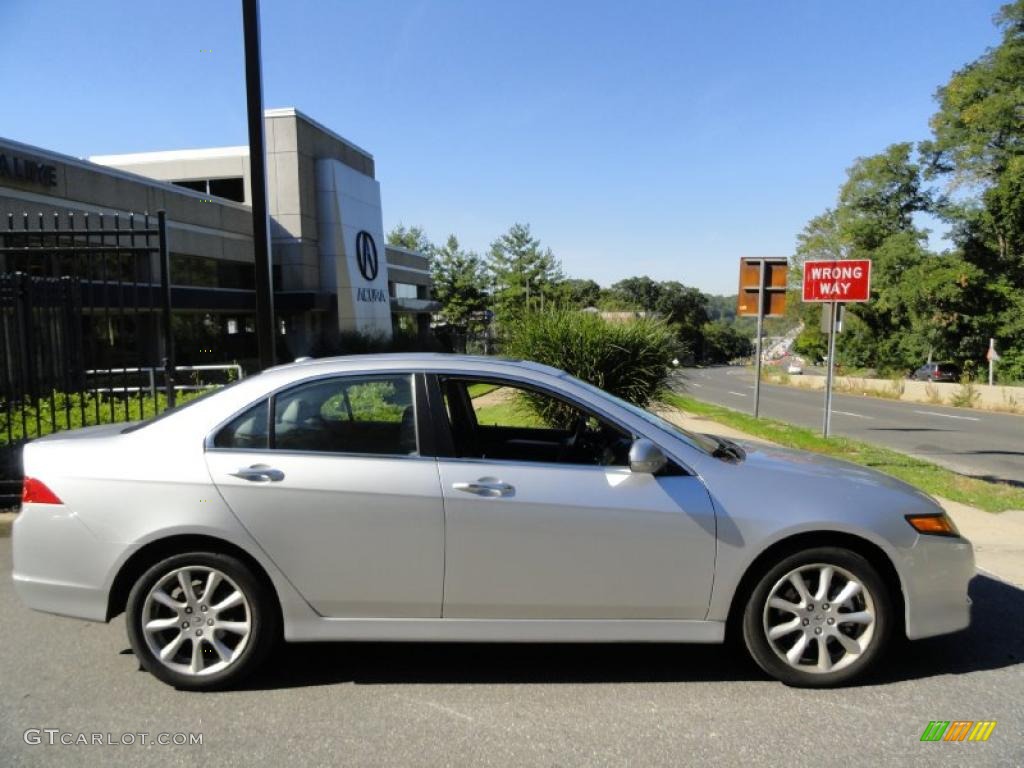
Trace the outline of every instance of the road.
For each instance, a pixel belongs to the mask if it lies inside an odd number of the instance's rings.
[[[940,464],[963,474],[1024,484],[1024,416],[851,395],[833,394],[832,433],[881,445]],[[751,369],[736,366],[699,369],[683,369],[674,376],[673,389],[701,400],[750,413],[753,406],[753,374]],[[764,416],[820,430],[823,416],[823,392],[762,383],[760,413]]]
[[[880,674],[858,687],[829,691],[796,690],[766,679],[733,651],[720,646],[626,645],[595,646],[335,643],[284,647],[243,691],[201,694],[177,692],[139,670],[126,642],[122,618],[104,626],[35,613],[17,603],[9,577],[0,578],[0,759],[3,766],[192,766],[385,765],[408,766],[718,766],[927,765],[1020,766],[1024,760],[1024,592],[979,574],[971,584],[975,621],[966,633],[923,641],[895,650]],[[25,730],[50,728],[71,734],[111,734],[116,742],[124,733],[202,733],[203,746],[68,746],[25,743]],[[997,720],[987,743],[922,743],[919,739],[929,720]],[[10,539],[0,539],[0,574],[11,572]]]

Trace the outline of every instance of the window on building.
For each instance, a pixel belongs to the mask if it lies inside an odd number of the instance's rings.
[[[185,286],[240,289],[254,289],[254,265],[186,254],[171,253],[171,282],[176,285]]]
[[[400,283],[397,282],[392,284],[393,286],[393,296],[397,298],[408,298],[413,299],[418,298],[418,286],[412,284]]]
[[[174,185],[202,193],[238,202],[245,202],[244,187],[244,177],[227,177],[228,178],[180,180],[170,182]]]
[[[207,181],[205,180],[182,180],[172,181],[171,183],[177,186],[203,193],[207,193]]]
[[[209,179],[209,194],[215,196],[238,202],[245,202],[244,187],[243,177],[231,177],[233,178]]]

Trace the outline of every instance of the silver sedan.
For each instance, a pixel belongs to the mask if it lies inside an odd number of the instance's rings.
[[[234,683],[257,666],[277,640],[636,642],[718,643],[735,634],[765,672],[791,685],[820,686],[842,684],[870,669],[898,634],[911,640],[960,630],[969,624],[968,582],[974,573],[973,550],[932,498],[886,475],[827,458],[694,434],[555,369],[527,362],[439,355],[384,355],[306,361],[271,369],[146,422],[85,428],[32,441],[24,449],[24,503],[13,530],[15,588],[24,602],[36,609],[100,622],[125,612],[130,643],[144,668],[181,689],[209,689]]]

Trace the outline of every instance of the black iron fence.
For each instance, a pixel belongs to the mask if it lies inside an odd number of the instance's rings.
[[[162,210],[157,216],[68,214],[8,216],[6,229],[0,228],[0,506],[16,503],[21,484],[20,448],[27,440],[59,430],[146,417],[174,404],[174,359],[170,323],[169,268],[165,218]],[[158,387],[152,371],[161,370]]]

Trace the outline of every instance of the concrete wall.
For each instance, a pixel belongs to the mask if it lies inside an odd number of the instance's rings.
[[[850,394],[873,394],[909,402],[952,405],[954,398],[963,391],[959,383],[934,383],[918,381],[862,378],[837,376],[835,380],[835,391]],[[986,384],[975,384],[974,389],[977,394],[973,407],[985,410],[1024,413],[1024,387],[990,386]],[[825,385],[825,377],[820,375],[795,375],[788,377],[787,385],[796,387],[823,390]],[[780,383],[778,373],[765,371],[766,380]]]
[[[83,213],[90,213],[90,226],[98,226],[98,214],[120,214],[125,219],[129,213],[141,214],[148,211],[154,216],[159,209],[167,210],[169,247],[170,251],[252,263],[251,211],[246,205],[210,198],[205,195],[123,171],[0,138],[0,152],[9,162],[12,157],[27,158],[53,166],[55,184],[51,185],[6,176],[0,177],[0,231],[6,229],[8,214],[13,214],[20,228],[23,213],[30,213],[30,227],[37,228],[39,212],[44,213],[44,228],[53,229],[53,212],[62,214],[61,226],[66,226],[66,213],[74,213],[79,220]]]

